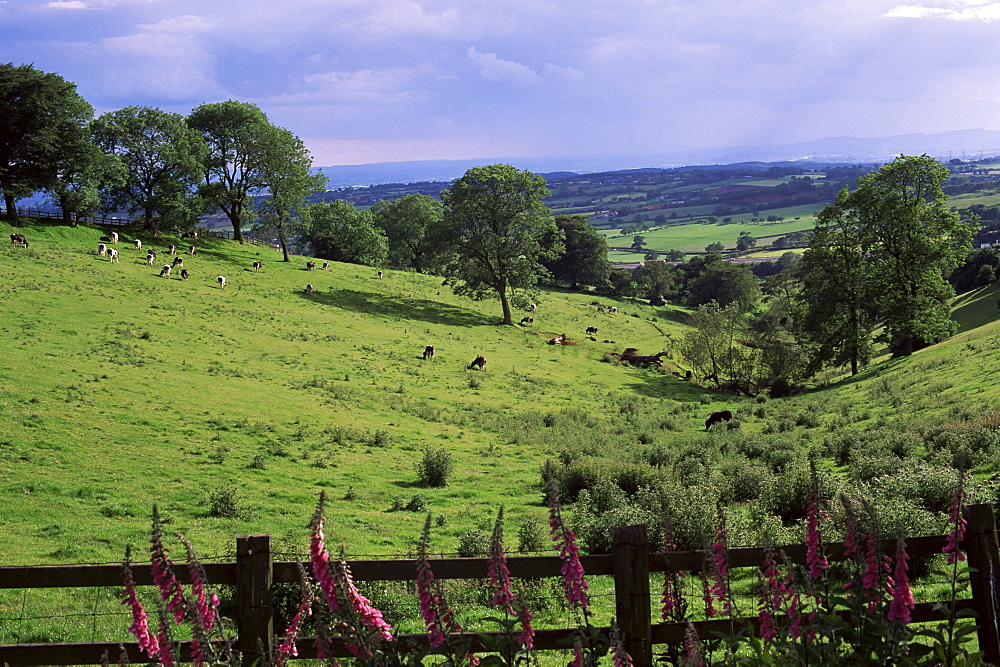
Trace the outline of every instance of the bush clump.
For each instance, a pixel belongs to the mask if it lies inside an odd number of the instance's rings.
[[[417,463],[417,476],[419,483],[425,486],[438,488],[447,486],[453,470],[453,463],[451,454],[446,449],[429,447],[424,450],[422,459]]]

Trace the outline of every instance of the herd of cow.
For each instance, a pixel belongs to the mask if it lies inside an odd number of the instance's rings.
[[[662,366],[661,357],[665,356],[665,351],[654,355],[639,355],[636,348],[628,348],[619,355],[612,354],[622,362],[639,367]],[[167,253],[175,257],[171,264],[164,264],[159,275],[169,278],[173,270],[180,267],[180,279],[186,281],[191,275],[183,265],[183,258],[177,255],[177,246],[171,243]],[[107,256],[112,263],[119,262],[119,251],[108,244],[118,244],[119,238],[118,232],[109,232],[108,243],[103,242],[98,245],[98,256]],[[719,423],[730,422],[733,418],[732,412],[728,410],[714,412],[706,421],[705,426],[706,430]],[[29,242],[23,234],[13,232],[10,236],[12,247],[29,248]],[[467,368],[485,371],[486,361],[484,356],[478,355]],[[575,345],[576,341],[570,341],[564,333],[548,342],[560,345]],[[423,360],[433,360],[436,353],[434,345],[427,345],[423,352]],[[157,256],[156,249],[147,249],[146,261],[148,266],[153,266]],[[588,326],[585,333],[590,336],[597,335],[598,329],[594,326]],[[227,282],[225,277],[220,275],[217,279],[220,289],[224,290]],[[533,316],[525,316],[521,321],[521,325],[534,323]],[[142,241],[134,238],[133,243],[136,250],[142,251]],[[254,261],[252,271],[259,272],[262,265],[260,261]],[[197,239],[197,232],[184,233],[184,238]],[[315,267],[315,262],[307,261],[306,269],[312,271]],[[196,246],[190,244],[189,253],[193,257],[197,251]],[[310,283],[305,290],[305,294],[313,294],[314,288]],[[618,308],[613,306],[608,308],[608,312],[617,314]],[[531,303],[529,310],[534,313],[538,304]],[[322,269],[329,270],[330,262],[323,262]],[[691,380],[691,372],[688,371],[684,379]],[[383,279],[383,271],[378,270],[378,278]],[[676,377],[681,377],[679,373],[674,373]]]

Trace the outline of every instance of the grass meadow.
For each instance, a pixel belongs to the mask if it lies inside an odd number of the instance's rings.
[[[326,540],[352,557],[413,555],[427,511],[434,515],[433,546],[440,554],[475,553],[485,546],[498,506],[504,506],[511,551],[548,549],[540,471],[553,460],[570,522],[587,550],[602,551],[610,526],[641,521],[656,525],[660,509],[672,514],[680,547],[701,548],[714,526],[716,504],[728,507],[732,547],[801,541],[809,457],[818,462],[827,499],[843,490],[869,499],[885,524],[915,535],[942,532],[958,466],[973,470],[972,500],[994,503],[1000,463],[1000,329],[997,284],[959,297],[954,308],[960,334],[905,359],[881,359],[854,378],[832,370],[815,379],[809,391],[785,398],[738,398],[676,379],[685,310],[566,291],[542,291],[532,326],[499,327],[499,303],[458,298],[435,277],[389,270],[381,281],[372,267],[342,264],[307,272],[304,257],[286,263],[270,248],[199,238],[197,256],[183,256],[191,280],[158,276],[171,237],[143,238],[144,251],[134,251],[124,233],[119,265],[97,255],[102,230],[46,224],[12,227],[0,222],[0,239],[15,231],[27,235],[31,248],[0,248],[5,290],[0,302],[4,363],[0,365],[0,565],[120,562],[128,543],[143,551],[148,540],[151,506],[156,503],[169,531],[185,533],[203,559],[231,559],[236,535],[271,533],[280,557],[296,558],[307,552],[309,519],[321,490],[328,494]],[[0,619],[1,642],[86,640],[99,623],[87,612],[100,606],[118,612],[115,591],[0,591]],[[418,483],[417,467],[426,451],[446,451],[454,463],[447,487],[431,488]],[[619,366],[607,354],[628,347],[669,354],[664,372]],[[413,597],[387,588],[371,596],[414,628]],[[703,428],[707,415],[726,408],[735,412],[734,428]],[[82,611],[80,619],[46,618],[44,607]],[[563,332],[580,344],[555,348],[547,340]],[[466,368],[478,354],[489,362],[483,372]],[[149,246],[161,252],[153,268],[143,260]],[[420,358],[428,343],[438,350],[432,362]],[[831,511],[830,540],[843,527]],[[598,341],[585,338],[587,326],[599,327]],[[617,315],[598,311],[598,305],[617,305]],[[103,624],[128,627],[117,616]],[[607,595],[606,582],[591,584]]]

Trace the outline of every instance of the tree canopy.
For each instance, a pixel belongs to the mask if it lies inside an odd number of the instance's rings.
[[[128,107],[99,116],[93,126],[93,135],[96,142],[105,152],[117,155],[125,166],[127,175],[122,183],[112,185],[107,192],[109,206],[126,208],[130,213],[142,212],[144,229],[153,229],[159,226],[179,227],[191,224],[201,211],[202,203],[193,197],[195,187],[200,183],[207,149],[200,135],[188,126],[183,116],[150,107]],[[162,219],[154,223],[156,216]]]
[[[955,291],[944,277],[968,255],[978,223],[974,216],[964,219],[949,209],[942,185],[949,175],[947,169],[928,156],[900,156],[876,172],[861,177],[854,192],[844,191],[822,211],[805,259],[806,277],[801,313],[804,332],[818,347],[818,360],[828,363],[851,363],[853,373],[871,355],[869,338],[878,319],[885,325],[882,338],[895,356],[906,356],[921,347],[952,335],[958,327],[951,316],[949,301]]]
[[[89,143],[88,129],[94,113],[92,106],[77,93],[75,85],[55,74],[42,72],[28,65],[15,66],[11,63],[0,64],[0,187],[8,218],[16,218],[15,200],[52,187],[60,169],[61,159],[65,154],[80,150]]]
[[[273,229],[277,234],[285,262],[290,261],[288,234],[304,230],[308,216],[309,196],[325,188],[326,178],[321,174],[313,173],[311,156],[301,139],[288,130],[272,127],[269,131],[261,135],[256,149],[260,172],[263,177],[261,184],[268,192],[269,196],[262,200],[255,212],[255,216],[261,227]]]
[[[456,293],[479,298],[493,296],[501,301],[504,325],[513,325],[511,302],[527,301],[526,295],[537,286],[539,279],[548,273],[540,260],[547,256],[554,257],[563,252],[562,243],[544,249],[542,240],[555,229],[550,212],[541,201],[550,194],[543,178],[526,170],[520,171],[511,165],[495,164],[470,169],[441,195],[445,208],[445,220],[454,255],[447,268],[448,280]]]
[[[256,105],[230,100],[225,102],[204,104],[195,109],[187,118],[188,125],[200,133],[208,149],[203,168],[203,182],[198,190],[205,199],[218,205],[230,220],[236,241],[243,242],[242,229],[247,207],[253,203],[252,195],[263,191],[269,182],[275,180],[275,174],[269,173],[276,163],[269,159],[268,151],[273,150],[276,138],[274,134],[288,131],[272,125],[265,114]]]
[[[607,285],[611,269],[606,240],[580,215],[557,215],[555,219],[555,229],[547,235],[543,243],[546,248],[563,246],[565,251],[555,256],[549,255],[548,259],[543,258],[541,262],[550,272],[554,280],[567,284],[572,289],[578,289],[582,284],[604,289]]]
[[[341,199],[333,202],[317,204],[311,207],[302,238],[312,244],[316,256],[334,261],[379,266],[385,262],[388,245],[384,233],[375,226],[370,211],[356,209],[352,204]]]
[[[396,268],[410,268],[421,273],[440,268],[447,249],[442,245],[443,223],[443,205],[439,200],[425,194],[411,194],[399,199],[376,202],[370,209],[374,223],[386,236],[388,243],[388,262]]]

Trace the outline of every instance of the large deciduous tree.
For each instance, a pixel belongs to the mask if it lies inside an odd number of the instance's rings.
[[[849,365],[853,376],[873,357],[871,336],[876,320],[873,299],[872,263],[863,250],[862,232],[856,210],[850,205],[850,194],[846,188],[838,194],[835,201],[821,210],[809,247],[802,257],[802,286],[796,320],[800,339],[810,345],[813,371],[827,365]]]
[[[76,92],[75,85],[54,74],[42,72],[28,65],[15,66],[11,63],[0,64],[0,186],[8,219],[16,219],[16,200],[53,186],[58,172],[61,156],[89,143],[88,126],[93,117],[93,107]]]
[[[388,242],[388,263],[397,268],[410,268],[421,273],[440,269],[447,252],[446,244],[442,244],[443,222],[443,204],[433,197],[421,194],[411,194],[399,199],[378,201],[371,208],[374,224],[384,232]]]
[[[178,227],[190,224],[200,212],[203,203],[194,197],[195,189],[201,180],[207,148],[200,135],[187,125],[183,116],[151,107],[128,107],[101,115],[93,124],[93,135],[96,142],[105,152],[117,155],[125,166],[127,175],[123,183],[114,185],[107,190],[108,206],[126,208],[131,214],[142,212],[144,229],[153,230],[161,226]]]
[[[225,102],[202,104],[187,117],[188,125],[201,134],[209,151],[204,162],[203,182],[198,191],[206,200],[218,205],[229,219],[234,231],[234,240],[243,243],[242,229],[249,209],[253,203],[253,195],[262,192],[274,176],[268,172],[269,161],[267,152],[274,147],[274,133],[283,131],[270,123],[266,115],[254,104],[230,100]]]
[[[962,219],[958,213],[950,210],[942,186],[948,175],[947,169],[927,155],[916,156],[900,156],[874,173],[861,178],[849,201],[863,231],[864,248],[871,258],[874,276],[879,286],[875,296],[885,328],[884,338],[896,356],[909,355],[918,347],[953,335],[958,326],[951,316],[949,300],[955,293],[944,277],[968,255],[977,226],[977,220]]]
[[[305,231],[309,217],[309,197],[326,188],[326,177],[311,170],[312,160],[311,155],[301,139],[288,130],[271,126],[270,130],[259,137],[257,149],[261,172],[264,176],[261,185],[268,195],[253,213],[261,229],[271,230],[277,235],[283,254],[283,261],[290,261],[288,234]]]
[[[548,259],[543,259],[542,263],[551,273],[554,280],[568,284],[571,289],[577,289],[584,285],[600,288],[607,287],[611,270],[607,242],[582,215],[559,215],[555,217],[556,232],[549,235],[545,242],[545,247],[564,245],[564,251]]]
[[[381,229],[375,226],[370,211],[356,209],[353,204],[344,200],[337,200],[333,202],[317,204],[311,207],[306,228],[301,237],[314,247],[315,256],[335,261],[376,266],[382,265],[386,258],[388,244],[385,236]]]
[[[456,293],[479,298],[491,296],[500,299],[504,324],[513,325],[511,303],[525,301],[540,279],[549,273],[539,261],[547,256],[557,256],[563,252],[561,244],[545,249],[541,241],[555,229],[550,212],[542,203],[542,199],[550,194],[543,178],[526,170],[520,171],[511,165],[495,164],[470,169],[441,195],[445,206],[445,219],[455,253],[454,258],[447,268],[448,280]]]
[[[948,175],[947,169],[928,156],[900,156],[876,172],[861,177],[854,192],[842,191],[834,202],[823,210],[805,259],[806,272],[801,319],[806,338],[818,345],[817,360],[827,363],[850,363],[853,372],[871,356],[870,336],[878,319],[885,325],[882,338],[895,356],[904,356],[925,345],[952,335],[958,327],[951,316],[949,301],[955,291],[944,277],[967,256],[978,224],[974,216],[966,220],[949,208],[942,186]]]

